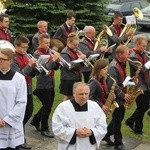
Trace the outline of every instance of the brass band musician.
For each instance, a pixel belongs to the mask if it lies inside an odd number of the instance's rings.
[[[107,108],[106,108],[104,104],[105,104],[108,92],[108,89],[107,84],[105,78],[108,71],[108,62],[104,59],[100,59],[95,62],[94,67],[92,71],[91,78],[88,83],[90,88],[90,93],[89,98],[94,101],[97,102],[104,112],[105,112]]]
[[[79,37],[75,34],[77,33],[70,33],[68,36],[67,41],[67,45],[61,52],[61,57],[63,57],[67,62],[71,64],[71,65],[70,69],[69,66],[63,66],[61,69],[61,75],[60,80],[61,78],[60,87],[60,93],[66,96],[65,99],[65,100],[73,98],[72,88],[74,83],[77,82],[81,81],[82,74],[81,69],[81,64],[79,63],[71,63],[71,61],[79,59],[83,59],[83,60],[87,57],[79,51],[78,52]]]
[[[96,38],[95,37],[96,31],[94,27],[92,26],[86,26],[85,30],[84,33],[85,31],[85,36],[80,40],[79,44],[78,48],[79,46],[79,51],[80,49],[82,53],[86,55],[86,57],[89,57],[89,55],[94,54],[101,54],[102,51],[103,53],[106,49],[106,47],[102,47],[97,49],[94,51],[94,46],[96,42]],[[82,65],[82,71],[84,79],[84,81],[86,84],[89,80],[89,79],[91,72],[92,69],[89,65],[88,67],[84,65],[83,67]]]
[[[48,61],[44,64],[43,65],[49,72],[48,76],[47,74],[46,76],[45,72],[41,72],[37,77],[36,88],[33,93],[35,95],[38,97],[42,104],[42,106],[34,116],[31,122],[31,125],[35,126],[36,130],[41,132],[41,136],[42,135],[49,138],[53,138],[54,136],[50,128],[48,123],[49,117],[54,100],[55,92],[54,87],[55,89],[54,76],[54,70],[58,69],[59,67],[58,61],[59,57],[60,56],[58,52],[55,52],[53,55],[49,50],[50,43],[50,39],[49,35],[45,34],[40,34],[39,37],[39,45],[37,49],[34,53],[34,57],[38,59],[40,56],[44,55],[48,55],[49,57]]]
[[[114,135],[114,146],[115,150],[126,150],[126,148],[124,144],[123,143],[123,139],[121,131],[121,123],[124,117],[125,113],[124,102],[130,99],[130,95],[126,93],[126,88],[124,88],[122,83],[126,77],[126,61],[128,57],[129,53],[129,49],[125,46],[121,45],[117,47],[116,51],[116,55],[112,62],[109,65],[108,74],[116,80],[116,83],[118,87],[116,91],[115,89],[116,100],[119,106],[119,107],[115,109],[112,115],[112,119],[109,124],[107,128],[108,131],[103,140],[107,142],[110,145],[112,145],[111,136]],[[107,78],[108,89],[110,89],[112,86],[112,80],[109,78]]]
[[[138,77],[139,87],[140,85],[143,91],[143,94],[140,94],[136,99],[136,105],[137,107],[133,113],[126,121],[126,125],[127,125],[132,129],[135,134],[142,135],[143,133],[143,120],[145,112],[149,109],[150,97],[150,77],[149,70],[150,68],[146,68],[145,65],[148,61],[148,58],[145,52],[147,47],[148,41],[146,37],[142,36],[138,36],[135,41],[134,46],[130,55],[130,59],[136,61],[138,61],[142,63],[142,69],[141,69],[139,74]],[[130,64],[130,70],[131,76],[133,76],[138,68],[138,66],[136,66],[131,63]]]
[[[74,25],[76,20],[76,13],[73,11],[69,11],[66,16],[66,20],[65,23],[60,26],[55,33],[53,37],[54,38],[58,38],[63,39],[66,43],[68,35],[73,32],[76,32],[76,29]]]
[[[31,58],[30,61],[26,55],[26,52],[28,48],[29,40],[27,37],[21,36],[17,36],[14,42],[15,48],[15,58],[11,66],[12,70],[19,72],[25,76],[27,88],[27,102],[25,114],[23,122],[24,127],[24,129],[26,124],[31,117],[33,112],[33,103],[32,86],[32,77],[34,77],[35,73],[36,73],[34,67],[35,69],[36,64],[36,60],[35,58]],[[25,143],[19,146],[22,148],[26,148],[31,149],[31,146],[26,143],[26,140]]]
[[[109,61],[110,63],[115,56],[115,50],[118,45],[121,44],[127,40],[127,39],[133,35],[133,31],[129,31],[125,33],[121,36],[120,35],[123,29],[122,25],[123,17],[122,13],[120,12],[115,12],[113,17],[113,21],[112,25],[110,25],[109,29],[111,30],[113,35],[108,37],[108,42],[110,47],[111,46],[114,44],[116,45],[112,48],[112,51],[109,56]]]

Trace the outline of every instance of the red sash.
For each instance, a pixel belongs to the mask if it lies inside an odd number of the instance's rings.
[[[115,32],[117,35],[119,37],[122,31],[122,27],[117,25],[114,25],[113,23],[113,25]]]
[[[49,56],[49,61],[47,63],[52,60],[53,57],[52,56],[50,52],[51,51],[44,50],[46,49],[38,48],[37,51],[39,55],[49,55],[50,57]],[[54,75],[54,70],[53,69],[51,70],[50,71],[49,77],[53,77]]]
[[[74,50],[69,48],[68,46],[68,52],[71,57],[71,60],[77,60],[78,59],[77,52],[74,52]],[[79,73],[81,73],[81,66],[79,66],[74,69],[74,70]]]
[[[140,55],[138,52],[137,54],[135,50],[135,52],[136,54],[138,59],[142,64],[143,65],[148,61],[146,55],[145,54],[141,55],[143,54]],[[144,73],[145,81],[149,80],[149,72],[146,72]]]
[[[119,72],[121,76],[121,80],[124,81],[126,77],[126,64],[124,64],[120,63],[116,58],[117,62],[117,67]],[[125,93],[127,89],[126,87],[123,88],[122,86],[122,89]]]
[[[29,61],[26,55],[21,55],[21,54],[16,52],[16,60],[18,63],[22,71],[22,69],[23,69],[28,65]],[[27,85],[31,85],[31,77],[32,76],[29,75],[25,76],[25,77]]]
[[[107,85],[105,80],[104,79],[100,79],[102,80],[99,80],[99,85],[100,87],[102,92],[101,93],[100,101],[101,101],[103,105],[105,104],[106,100],[106,94],[108,91]]]

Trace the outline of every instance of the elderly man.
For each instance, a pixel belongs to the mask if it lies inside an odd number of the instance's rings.
[[[96,45],[96,40],[95,36],[96,32],[95,28],[92,26],[86,26],[85,29],[85,36],[80,40],[79,45],[78,47],[81,52],[87,56],[85,57],[89,57],[92,54],[101,54],[101,52],[105,52],[106,51],[106,47],[105,46],[98,48],[95,50],[94,49],[95,43]],[[84,77],[84,81],[87,83],[89,80],[92,69],[91,66],[84,66],[86,65],[82,66],[82,72]]]
[[[106,121],[106,117],[104,113],[97,103],[92,101],[88,99],[90,91],[89,87],[86,83],[80,82],[78,82],[74,84],[73,89],[73,93],[74,99],[72,99],[62,102],[56,109],[53,115],[52,122],[53,131],[55,135],[58,139],[58,150],[75,150],[80,149],[85,150],[94,150],[99,147],[101,139],[102,139],[107,131],[106,128],[107,126]]]
[[[32,46],[34,51],[36,51],[39,45],[38,40],[39,35],[42,34],[49,34],[47,33],[48,31],[48,23],[46,21],[42,20],[40,20],[37,24],[38,32],[36,33],[35,34],[32,39]]]

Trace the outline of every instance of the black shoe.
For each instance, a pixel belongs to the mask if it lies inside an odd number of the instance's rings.
[[[23,144],[19,146],[21,149],[32,149],[32,147],[26,143]]]
[[[111,142],[113,141],[109,138],[111,137],[105,137],[101,140],[104,141],[110,146],[114,146],[114,142]]]
[[[122,145],[116,145],[114,146],[114,150],[127,150],[127,148],[123,145],[125,144],[120,144]]]
[[[41,131],[41,135],[42,135],[49,138],[54,138],[54,136],[53,132],[49,130],[44,130],[46,131]]]
[[[147,115],[149,115],[150,117],[150,109],[147,113]]]
[[[134,133],[138,135],[144,135],[144,132],[142,131],[136,131],[135,129]]]
[[[36,123],[32,120],[30,123],[31,125],[35,127],[37,131],[41,131],[40,124],[41,123]]]
[[[126,119],[125,124],[130,127],[130,129],[134,131],[134,127],[133,123],[131,123],[127,120]]]

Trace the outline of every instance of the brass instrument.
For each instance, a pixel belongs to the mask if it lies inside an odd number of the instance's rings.
[[[66,64],[70,70],[71,67],[71,64],[67,62],[64,58],[60,56],[59,59],[59,63],[62,67],[63,66]],[[56,51],[50,48],[48,48],[53,55],[55,52]]]
[[[82,33],[83,35],[83,30],[79,30],[79,29],[75,23],[74,26],[76,29],[76,34],[79,38]]]
[[[140,72],[142,68],[142,63],[139,61],[134,61],[128,58],[128,61],[131,63],[136,63],[138,66],[138,68],[136,72],[135,73],[135,74],[132,79],[134,80],[132,81],[136,84],[135,85],[131,85],[127,90],[127,95],[128,93],[131,97],[130,100],[126,101],[125,101],[124,105],[125,109],[127,109],[131,108],[134,102],[139,95],[143,93],[143,91],[141,87],[137,87],[138,81],[138,77]]]
[[[95,52],[95,49],[96,51],[99,46],[100,42],[105,35],[108,34],[110,36],[112,36],[112,33],[108,26],[104,25],[102,30],[97,37],[96,43],[95,43],[93,51],[94,50]]]
[[[107,118],[109,118],[112,114],[115,109],[115,108],[119,108],[119,106],[117,102],[115,100],[114,102],[114,97],[112,95],[114,92],[116,84],[116,80],[108,74],[107,73],[108,78],[109,76],[112,81],[113,79],[113,83],[110,90],[109,94],[105,103],[105,105],[108,109],[108,111],[106,113]]]
[[[94,68],[93,64],[90,62],[88,58],[85,58],[83,63],[85,63],[83,64],[87,67],[92,66],[90,67]],[[83,54],[79,49],[75,49],[74,51],[77,55],[78,56],[82,55]]]
[[[50,43],[50,48],[56,47],[58,50],[58,52],[61,52],[66,46],[66,41],[61,38],[57,37],[58,38],[51,38]]]
[[[50,73],[50,71],[48,71],[42,64],[38,63],[38,61],[36,61],[36,67],[35,67],[40,73],[44,71],[47,77]],[[26,51],[25,54],[29,60],[33,58],[33,56],[32,55],[27,53]]]
[[[130,31],[134,32],[132,33],[134,34],[137,29],[137,25],[135,24],[125,24],[125,25],[119,37],[120,37],[124,34],[125,34]],[[136,18],[143,19],[143,15],[141,11],[137,8],[134,8],[133,11],[133,16]],[[127,45],[133,37],[132,35],[131,38],[130,36],[126,42],[122,42],[123,45]]]
[[[0,3],[0,13],[4,13],[6,10],[6,0],[1,0]]]
[[[106,39],[101,39],[100,43],[100,47],[103,46],[108,47],[108,40]],[[104,59],[105,52],[101,52],[100,59]]]

